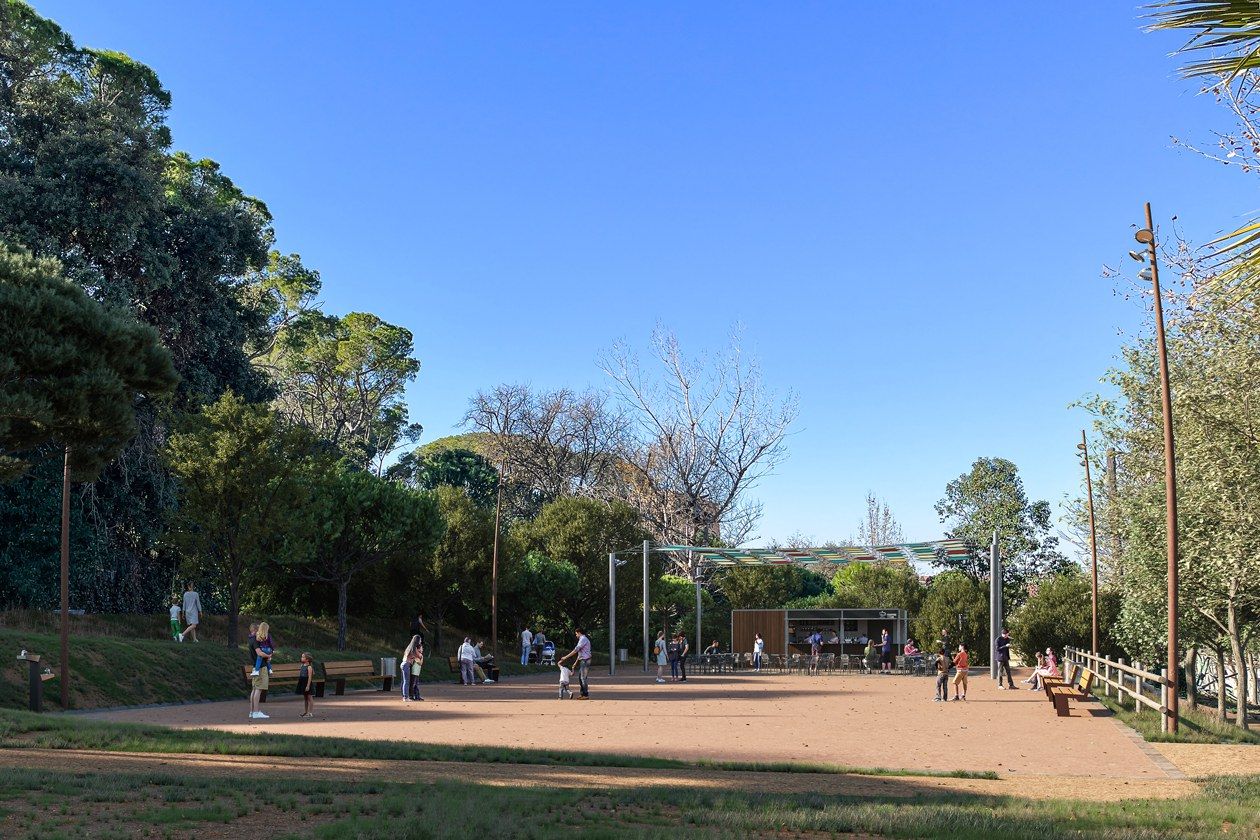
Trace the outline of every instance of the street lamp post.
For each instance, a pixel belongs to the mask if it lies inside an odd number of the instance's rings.
[[[1080,463],[1085,468],[1090,532],[1091,566],[1091,652],[1096,657],[1099,652],[1098,589],[1098,564],[1095,513],[1092,490],[1092,483],[1086,435],[1082,429],[1082,440],[1077,446],[1081,458]]]
[[[1178,556],[1175,455],[1171,396],[1164,322],[1156,252],[1157,248],[1151,207],[1148,201],[1145,205],[1146,227],[1135,232],[1135,239],[1148,247],[1145,254],[1129,252],[1138,261],[1149,259],[1149,266],[1140,272],[1139,277],[1152,281],[1161,388],[1164,441],[1166,504],[1167,584],[1167,674],[1169,682],[1168,701],[1168,714],[1165,719],[1165,730],[1174,733],[1178,731],[1179,709],[1177,621],[1178,579]]]
[[[507,464],[505,460],[500,465],[496,504],[492,556],[491,604],[492,608],[492,652],[497,662],[499,653],[498,644],[497,626],[498,612],[498,564],[501,523],[501,513],[505,475],[507,468]]]

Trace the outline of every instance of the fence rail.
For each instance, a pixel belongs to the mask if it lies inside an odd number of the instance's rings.
[[[1172,683],[1164,668],[1157,673],[1144,669],[1139,661],[1127,665],[1122,657],[1114,660],[1069,646],[1065,648],[1065,665],[1076,664],[1093,672],[1097,683],[1105,696],[1115,696],[1122,706],[1126,697],[1133,702],[1135,711],[1144,706],[1150,708],[1161,716],[1161,731],[1171,732],[1172,720],[1168,701]],[[1158,698],[1147,696],[1145,689],[1149,683],[1157,693]]]

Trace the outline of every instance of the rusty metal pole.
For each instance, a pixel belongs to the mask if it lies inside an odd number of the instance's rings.
[[[1148,201],[1145,205],[1146,230],[1137,232],[1138,241],[1145,241],[1149,252],[1160,369],[1165,459],[1167,568],[1167,664],[1169,685],[1168,732],[1178,732],[1179,710],[1178,667],[1178,631],[1177,618],[1178,596],[1178,559],[1175,448],[1172,415],[1172,405],[1162,301],[1157,262],[1157,249],[1151,207]]]
[[[67,445],[64,453],[61,523],[60,560],[60,703],[62,710],[69,709],[69,672],[68,649],[69,624],[69,528],[71,475],[70,470],[70,449]]]
[[[1085,470],[1087,493],[1090,534],[1091,562],[1091,609],[1092,619],[1091,630],[1092,634],[1091,653],[1096,657],[1099,653],[1098,587],[1098,562],[1095,511],[1092,490],[1092,481],[1086,434],[1082,429],[1082,442],[1078,447],[1082,455],[1082,464]]]

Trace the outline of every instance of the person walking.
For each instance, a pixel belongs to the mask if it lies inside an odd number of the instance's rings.
[[[764,651],[765,642],[759,634],[755,634],[753,648],[753,660],[754,670],[759,672],[761,669],[762,658]]]
[[[1015,689],[1010,668],[1010,652],[1011,638],[1007,629],[1003,628],[1000,634],[995,641],[995,649],[997,665],[997,688],[1001,690]],[[1006,685],[1003,685],[1003,674],[1005,674]]]
[[[953,661],[956,671],[953,681],[955,695],[953,699],[965,701],[966,697],[969,665],[969,658],[965,646],[961,642],[958,646],[958,653],[954,656]],[[961,689],[961,697],[959,693]]]
[[[180,642],[185,641],[190,635],[193,642],[199,642],[197,631],[200,620],[200,615],[202,608],[198,592],[194,589],[191,582],[186,582],[182,602],[184,621],[186,628],[180,635]]]
[[[170,629],[172,640],[179,642],[183,642],[180,619],[181,613],[181,607],[178,595],[171,597],[172,604],[169,611],[170,619]]]
[[[578,677],[581,693],[573,698],[579,700],[589,700],[588,674],[591,658],[591,643],[583,628],[578,627],[575,632],[577,639],[574,649],[559,660],[559,664],[563,665],[569,658],[574,658],[575,662],[574,670]]]
[[[655,655],[657,667],[656,683],[664,683],[667,681],[663,677],[663,672],[668,660],[668,655],[667,651],[668,645],[665,638],[665,630],[660,630],[655,642]]]
[[[249,719],[267,719],[271,717],[260,710],[262,692],[268,690],[270,670],[266,668],[258,668],[251,676],[250,710]],[[260,624],[251,622],[248,642],[249,658],[252,663],[257,663],[260,657],[264,657],[269,660],[272,654],[262,654],[259,649],[259,640],[257,636]]]
[[[521,634],[521,665],[528,665],[533,641],[533,634],[526,624]]]
[[[686,663],[689,652],[689,643],[684,632],[680,631],[678,635],[679,637],[679,645],[678,664],[680,676],[679,681],[687,681],[686,668]]]
[[[810,645],[810,668],[809,672],[812,676],[817,674],[819,662],[821,655],[823,637],[820,631],[816,630],[807,638]]]
[[[474,669],[477,652],[471,641],[471,637],[464,637],[463,642],[457,652],[457,657],[459,664],[462,684],[471,686],[476,684]]]
[[[888,631],[885,627],[881,632],[881,673],[892,673],[892,668],[893,658],[891,638]]]

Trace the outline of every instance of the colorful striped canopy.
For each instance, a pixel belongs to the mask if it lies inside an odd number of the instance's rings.
[[[726,548],[683,546],[655,546],[655,550],[670,552],[691,552],[705,563],[721,567],[795,564],[808,565],[825,562],[843,565],[854,562],[906,564],[915,560],[930,563],[936,560],[939,551],[948,556],[965,556],[969,551],[964,541],[952,539],[870,547],[848,546],[817,548],[788,548],[776,549],[754,548]]]

